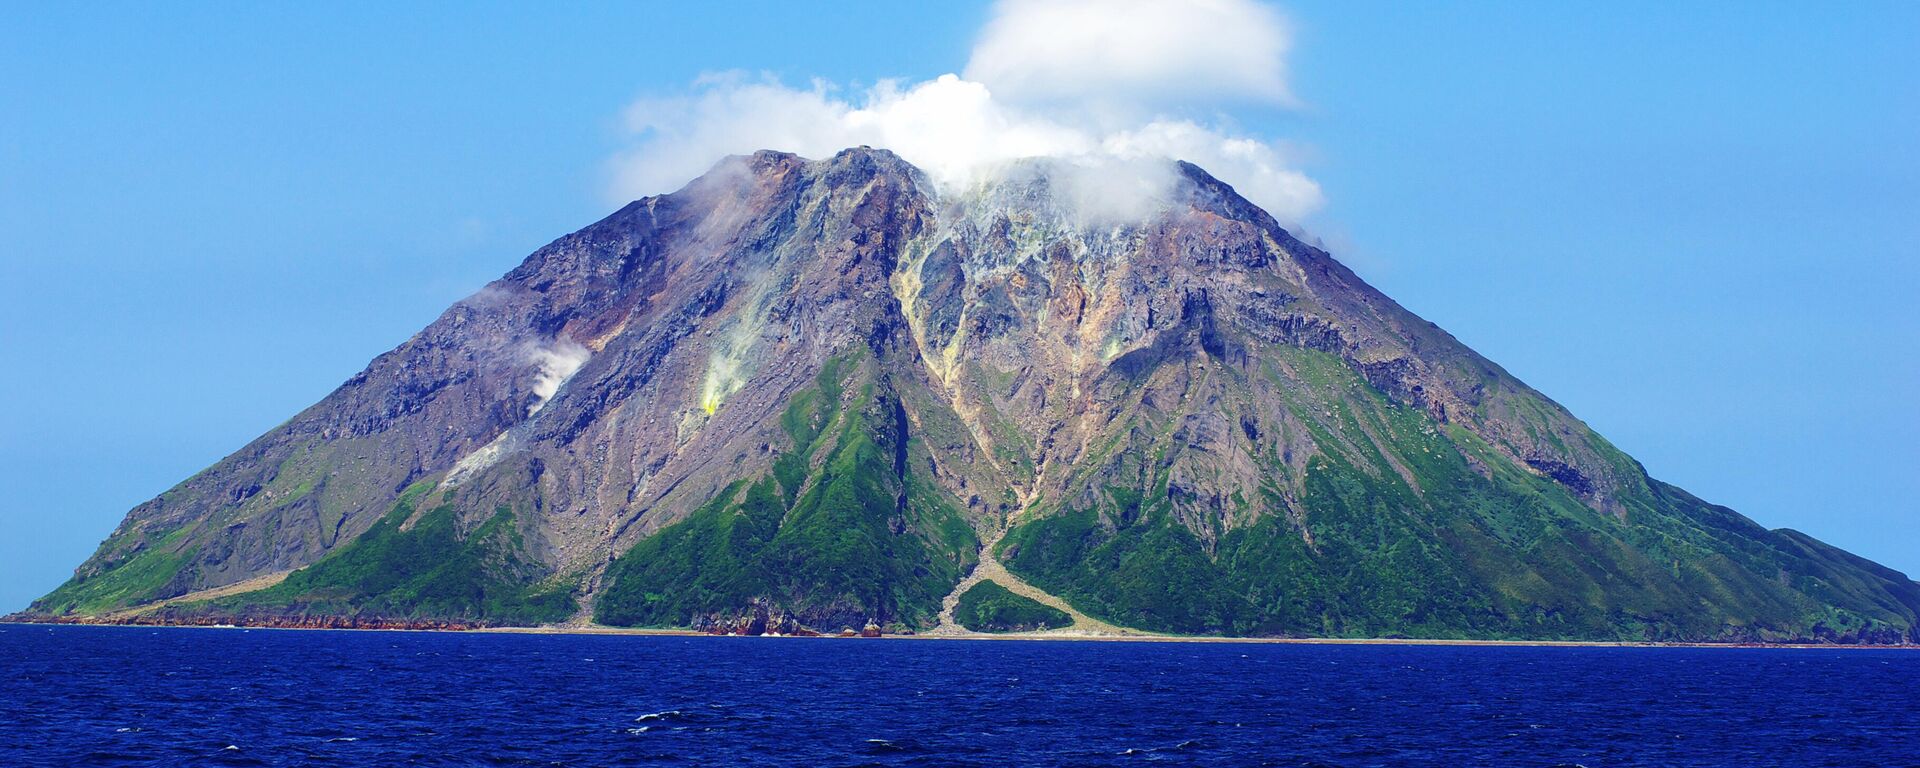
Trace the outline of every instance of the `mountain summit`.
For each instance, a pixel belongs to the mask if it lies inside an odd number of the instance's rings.
[[[27,615],[60,620],[459,625],[576,622],[763,632],[1045,627],[1243,635],[1877,642],[1920,642],[1920,584],[1793,530],[1771,530],[1656,479],[1563,408],[1374,289],[1197,167],[1178,163],[1141,190],[1067,163],[1039,160],[1011,164],[961,190],[938,186],[892,153],[861,147],[818,162],[769,151],[729,159],[679,192],[641,200],[540,250],[283,425],[133,511],[69,582],[33,605]]]

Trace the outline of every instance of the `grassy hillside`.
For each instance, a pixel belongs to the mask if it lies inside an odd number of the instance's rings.
[[[955,610],[955,621],[968,629],[983,632],[1016,632],[1044,630],[1069,626],[1073,619],[1065,612],[1008,590],[997,582],[982,580],[961,594]]]
[[[1907,632],[1920,589],[1893,573],[1878,584],[1862,584],[1857,565],[1835,562],[1823,544],[1817,551],[1651,479],[1624,490],[1621,516],[1599,513],[1549,478],[1526,471],[1459,427],[1434,423],[1420,410],[1392,403],[1329,354],[1289,350],[1292,375],[1317,380],[1263,382],[1293,402],[1320,449],[1306,464],[1299,524],[1277,515],[1222,532],[1210,543],[1174,518],[1164,466],[1152,465],[1139,487],[1109,486],[1094,501],[1030,519],[1005,536],[999,553],[1010,569],[1091,615],[1121,624],[1165,632],[1360,637],[1752,640],[1817,639],[1895,641]],[[1335,407],[1297,399],[1300,391],[1352,393]],[[1291,470],[1274,456],[1265,456],[1268,478],[1283,478]],[[1639,467],[1593,435],[1596,445],[1637,474]],[[1260,489],[1279,507],[1277,483]]]
[[[189,531],[183,527],[161,537],[119,560],[105,562],[102,570],[86,576],[77,576],[33,604],[34,611],[56,616],[73,615],[96,615],[165,597],[167,589],[184,565],[194,557],[195,548],[180,549]]]
[[[825,367],[814,386],[796,395],[781,420],[792,446],[763,478],[739,481],[695,513],[641,541],[611,565],[595,608],[598,622],[619,626],[689,626],[754,614],[787,615],[816,628],[862,627],[868,619],[924,627],[938,614],[940,600],[973,564],[978,541],[952,504],[909,468],[914,445],[893,393],[876,382],[871,367],[843,360]]]
[[[405,494],[395,508],[363,535],[306,568],[295,571],[279,584],[262,590],[164,609],[178,616],[211,615],[296,617],[308,615],[417,620],[447,620],[512,625],[529,625],[566,620],[577,608],[570,583],[549,583],[521,555],[523,546],[512,511],[500,508],[475,529],[462,533],[454,507],[442,505],[416,516],[414,504],[427,488],[424,484]]]

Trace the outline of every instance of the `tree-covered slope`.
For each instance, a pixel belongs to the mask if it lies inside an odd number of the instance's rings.
[[[698,511],[636,544],[608,568],[605,587],[596,598],[595,619],[616,626],[719,626],[861,628],[869,622],[915,627],[929,626],[944,596],[972,566],[978,541],[948,496],[915,470],[928,460],[897,394],[876,379],[872,361],[839,359],[825,366],[814,386],[797,394],[781,420],[790,445],[762,477],[735,482]]]
[[[563,578],[550,578],[528,559],[515,514],[503,506],[484,516],[461,516],[452,505],[430,493],[430,483],[411,487],[388,514],[357,539],[267,588],[209,600],[185,601],[162,607],[159,616],[177,620],[268,621],[293,624],[313,617],[340,617],[400,623],[415,622],[522,625],[564,621],[577,611],[573,583]],[[420,510],[422,501],[438,505]]]
[[[956,608],[956,621],[962,626],[971,630],[990,633],[1039,631],[1070,626],[1072,618],[1065,612],[1013,592],[992,580],[981,580],[959,595]]]
[[[1292,402],[1318,444],[1352,446],[1352,453],[1327,450],[1304,463],[1299,521],[1273,516],[1204,539],[1175,519],[1172,501],[1179,494],[1164,460],[1143,466],[1137,485],[1107,486],[1086,503],[1024,521],[999,546],[1010,568],[1091,614],[1128,626],[1178,633],[1447,638],[1899,642],[1909,634],[1917,594],[1911,583],[1888,571],[1867,577],[1825,559],[1832,550],[1796,534],[1776,533],[1654,480],[1621,490],[1621,515],[1593,510],[1558,481],[1505,464],[1467,431],[1434,422],[1422,411],[1393,403],[1323,352],[1278,351],[1295,378],[1237,380],[1224,388],[1246,398],[1262,384],[1281,392],[1341,390],[1356,395],[1315,416],[1305,398]],[[1251,494],[1277,495],[1291,469],[1279,455],[1253,456],[1266,478]],[[1152,452],[1176,448],[1175,430],[1162,430],[1163,439],[1141,447]]]

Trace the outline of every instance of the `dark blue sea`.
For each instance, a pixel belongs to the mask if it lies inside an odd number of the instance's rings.
[[[0,626],[0,765],[774,765],[1773,766],[1920,766],[1920,652],[1873,650],[1574,648],[798,639]]]

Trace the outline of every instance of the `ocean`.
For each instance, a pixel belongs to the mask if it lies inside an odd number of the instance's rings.
[[[0,625],[0,765],[579,765],[807,765],[1612,766],[1920,766],[1920,652],[1885,650],[1422,646],[1060,641],[875,640]]]

